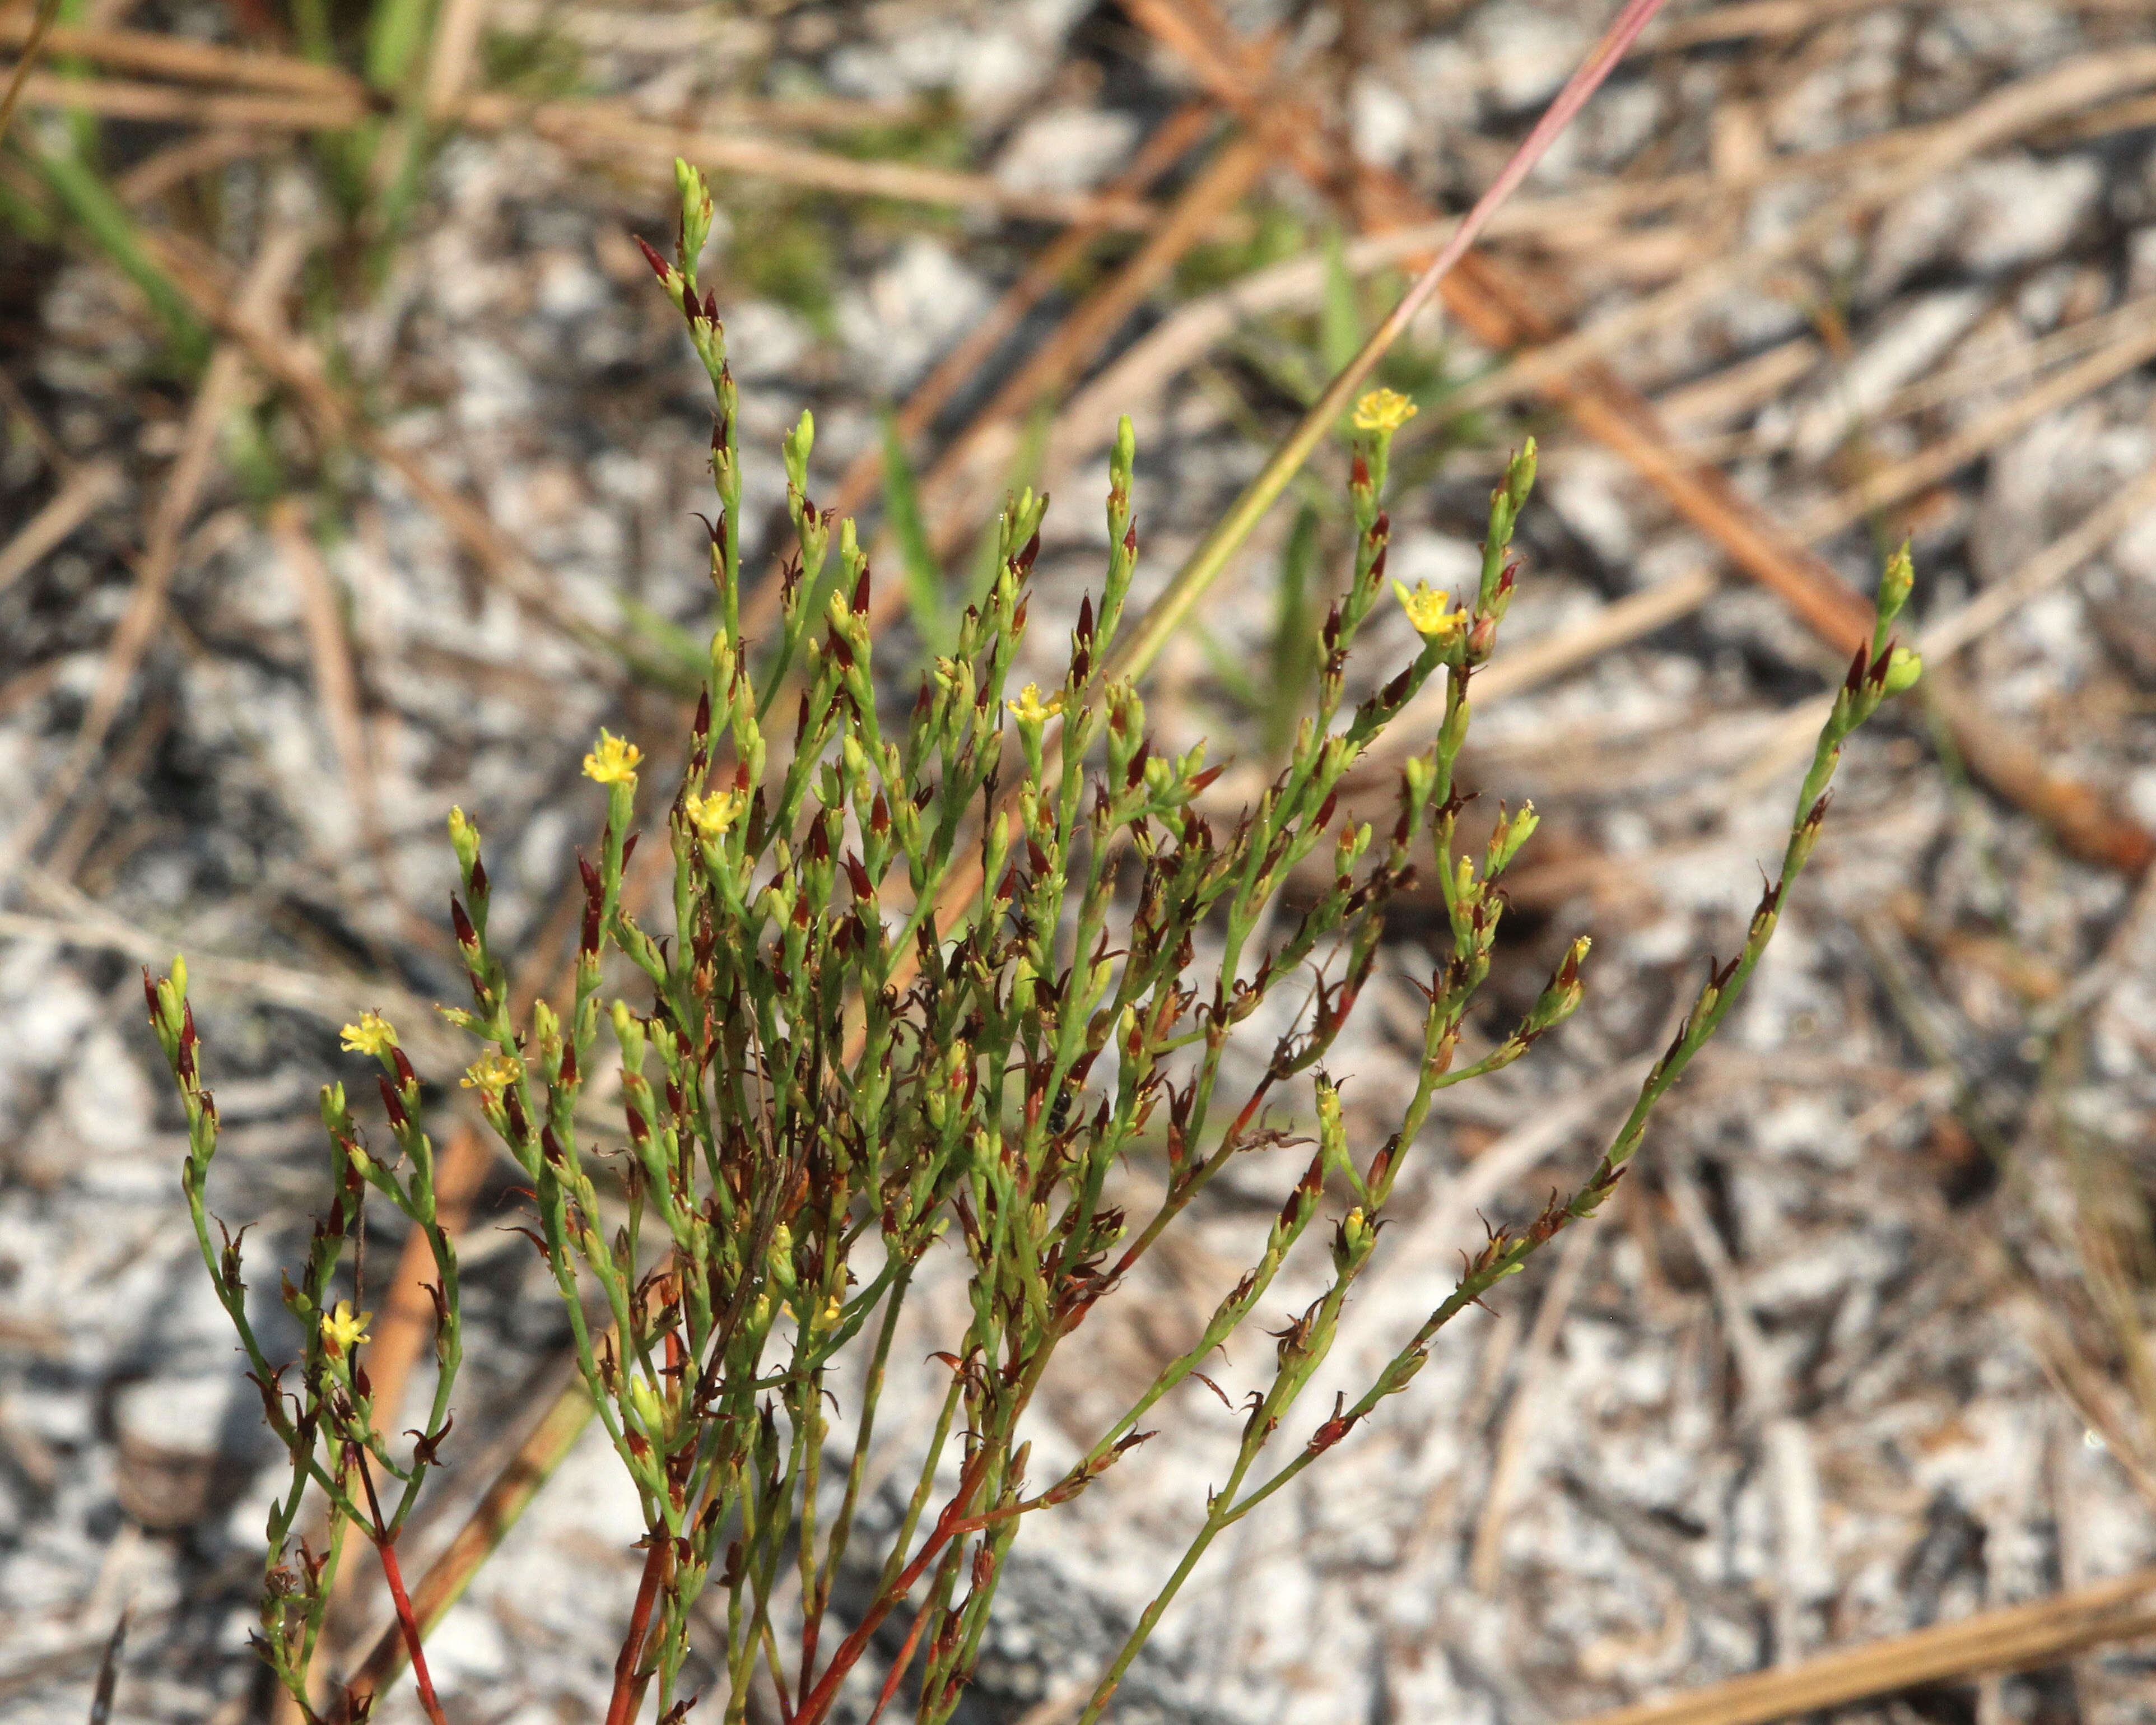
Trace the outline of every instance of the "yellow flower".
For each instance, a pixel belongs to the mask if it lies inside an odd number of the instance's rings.
[[[365,1013],[357,1023],[346,1024],[341,1030],[341,1045],[345,1050],[378,1057],[385,1056],[396,1044],[396,1035],[392,1025],[377,1012],[370,1010]]]
[[[470,1066],[461,1081],[462,1087],[479,1089],[488,1105],[498,1104],[506,1091],[523,1076],[523,1065],[496,1050],[489,1050]]]
[[[1023,723],[1043,724],[1048,717],[1062,712],[1064,699],[1060,690],[1043,703],[1037,684],[1028,682],[1018,699],[1006,702],[1012,714]]]
[[[1446,640],[1463,630],[1468,619],[1465,608],[1448,609],[1448,594],[1430,589],[1426,583],[1419,582],[1412,593],[1399,581],[1394,582],[1394,590],[1413,627],[1424,638]]]
[[[1389,388],[1380,388],[1363,395],[1354,408],[1353,423],[1355,429],[1364,432],[1388,434],[1396,432],[1419,410],[1408,397]]]
[[[362,1312],[354,1317],[349,1301],[339,1300],[333,1312],[324,1314],[321,1321],[321,1333],[325,1347],[332,1358],[348,1358],[354,1348],[372,1339],[364,1329],[372,1313]]]
[[[641,755],[636,746],[602,730],[593,752],[587,754],[583,762],[583,774],[597,782],[608,784],[633,781]]]
[[[747,806],[747,793],[735,790],[721,790],[702,795],[690,793],[685,800],[685,811],[696,830],[706,840],[716,839],[734,824]]]

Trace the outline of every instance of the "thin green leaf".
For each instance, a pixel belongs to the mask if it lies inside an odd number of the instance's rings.
[[[904,591],[911,619],[925,649],[932,654],[947,653],[953,636],[943,573],[929,540],[922,516],[916,478],[895,417],[886,410],[883,416],[886,519],[901,553]]]

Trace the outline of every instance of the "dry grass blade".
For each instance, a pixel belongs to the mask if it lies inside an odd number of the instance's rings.
[[[465,1057],[460,1044],[432,1027],[432,1004],[393,983],[358,978],[331,978],[266,962],[208,952],[191,959],[192,971],[216,989],[227,990],[305,1015],[332,1028],[372,1009],[395,1014],[416,1027],[407,1039],[408,1050],[429,1076],[453,1075]],[[36,869],[24,871],[23,884],[32,893],[57,906],[53,915],[0,911],[0,936],[18,941],[53,941],[90,950],[110,952],[143,964],[169,963],[174,942],[127,923]]]
[[[1588,1262],[1599,1236],[1589,1230],[1574,1230],[1567,1238],[1522,1352],[1517,1379],[1499,1437],[1471,1546],[1468,1569],[1472,1587],[1486,1598],[1496,1593],[1503,1560],[1502,1541],[1518,1491],[1526,1450],[1543,1409],[1542,1381],[1562,1328],[1584,1277]]]
[[[307,529],[303,509],[289,497],[271,506],[267,524],[296,593],[318,697],[364,845],[372,859],[384,900],[394,901],[398,891],[362,709],[359,683],[336,583]]]
[[[454,110],[454,120],[473,131],[489,131],[524,127],[578,157],[614,162],[640,161],[670,176],[677,157],[722,174],[762,177],[816,190],[934,205],[990,209],[1008,216],[1061,223],[1082,223],[1138,231],[1151,227],[1156,214],[1146,203],[1129,197],[1024,191],[1004,186],[991,176],[892,162],[870,162],[747,136],[693,130],[640,121],[600,104],[565,102],[528,105],[495,94],[469,98]]]
[[[3,92],[0,92],[0,142],[4,141],[39,54],[49,42],[59,10],[59,0],[42,0],[23,38],[23,52]]]
[[[1743,1676],[1659,1702],[1645,1702],[1593,1716],[1579,1725],[1752,1725],[1889,1695],[1918,1685],[2055,1664],[2091,1648],[2134,1640],[2156,1633],[2156,1612],[2148,1608],[2156,1588],[2156,1570],[2143,1571],[2035,1604],[1979,1614],[1976,1617],[1817,1656],[1796,1666]]]
[[[216,127],[299,131],[342,130],[358,124],[370,111],[365,101],[341,93],[301,94],[249,90],[191,90],[155,84],[101,79],[78,79],[35,72],[23,80],[22,99],[29,106],[80,112],[104,117]]]
[[[1940,663],[1998,625],[2020,607],[2059,583],[2101,552],[2132,525],[2156,508],[2156,469],[2153,469],[2130,486],[2107,501],[2066,533],[2042,549],[2010,578],[1991,587],[1927,627],[1919,640],[1922,649],[1930,662]]]
[[[1152,226],[1156,213],[1142,200],[1120,195],[1025,191],[1005,186],[989,175],[894,162],[869,161],[748,135],[660,125],[636,118],[608,102],[564,101],[533,104],[484,92],[444,105],[439,120],[480,133],[526,129],[579,158],[613,163],[636,162],[668,172],[678,156],[725,174],[767,179],[813,190],[937,206],[990,210],[1009,218],[1142,231]],[[78,80],[27,72],[27,59],[17,67],[19,98],[31,105],[113,117],[218,127],[303,131],[346,131],[377,111],[374,99],[356,82],[287,93],[285,90],[193,90],[120,80]]]
[[[98,460],[71,474],[54,496],[22,526],[0,551],[0,589],[5,588],[27,572],[63,542],[98,508],[120,494],[122,474],[116,463]]]
[[[10,873],[41,843],[46,827],[70,799],[95,762],[163,619],[167,593],[177,566],[182,532],[192,516],[212,471],[217,442],[243,386],[244,360],[236,347],[225,342],[213,354],[188,416],[178,454],[151,514],[133,592],[105,652],[105,662],[69,753],[21,829],[0,874]],[[308,254],[311,238],[297,226],[275,228],[250,269],[239,295],[238,309],[243,315],[262,316],[276,302]]]
[[[91,1706],[88,1717],[88,1725],[107,1725],[111,1712],[129,1625],[130,1611],[124,1607],[112,1631],[101,1661]]]
[[[1916,494],[1991,450],[2038,418],[2084,398],[2138,367],[2156,352],[2156,295],[2150,295],[2121,308],[2127,332],[2076,364],[2068,366],[1929,447],[1863,478],[1844,494],[1801,518],[1794,531],[1805,540],[1817,540]]]
[[[192,134],[148,156],[114,179],[113,189],[122,203],[137,209],[180,183],[236,162],[269,154],[274,146],[262,134],[243,130],[208,131]]]
[[[1032,260],[1019,277],[915,388],[894,417],[897,432],[908,443],[921,434],[1001,345],[1108,229],[1091,223],[1070,226]],[[1114,195],[1139,197],[1197,144],[1217,117],[1210,103],[1194,102],[1179,109],[1148,136],[1130,167],[1105,189]],[[868,499],[883,472],[883,446],[872,442],[851,462],[837,485],[831,506],[842,516],[855,513]]]
[[[987,406],[922,479],[921,490],[932,511],[931,538],[939,552],[947,554],[968,529],[967,521],[986,483],[991,490],[1008,464],[1017,438],[1015,426],[1033,407],[1065,388],[1195,244],[1204,239],[1262,176],[1272,159],[1271,146],[1261,136],[1244,135],[1229,140],[1183,194],[1135,255],[1082,304],[1035,352],[1007,379]]]
[[[1867,177],[1818,211],[1774,237],[1739,252],[1697,264],[1671,286],[1631,303],[1580,330],[1537,347],[1460,392],[1455,403],[1462,413],[1488,407],[1543,387],[1584,365],[1608,357],[1627,342],[1672,323],[1791,259],[1810,254],[1865,218],[1976,156],[2098,101],[2156,82],[2156,46],[2087,54],[2006,85],[1937,130],[1922,146],[1894,165]]]
[[[1538,341],[1532,352],[1455,395],[1449,404],[1463,412],[1538,388],[1569,411],[1584,431],[1620,455],[1752,578],[1777,593],[1811,630],[1841,655],[1869,637],[1869,608],[1833,569],[1713,470],[1681,452],[1661,427],[1650,404],[1603,367],[1600,359],[1619,342],[1682,315],[1786,258],[1804,252],[1955,164],[2081,107],[2156,80],[2156,48],[2081,58],[2005,87],[1930,133],[1920,147],[1776,239],[1689,272],[1678,284],[1569,336],[1558,338],[1522,285],[1477,258],[1446,282],[1446,303],[1483,342],[1499,347]],[[1942,679],[1938,700],[1969,765],[2004,797],[2048,826],[2071,853],[2105,866],[2137,872],[2156,851],[2156,839],[2087,787],[2052,778],[2039,759]],[[1188,15],[1198,0],[1127,0],[1134,18],[1186,55],[1221,100],[1246,115],[1262,105],[1216,26]],[[1401,223],[1426,218],[1427,213],[1390,177],[1356,170],[1366,188],[1356,203]],[[1292,131],[1294,164],[1322,192],[1337,187],[1315,115]]]
[[[337,69],[285,55],[252,53],[161,33],[59,23],[50,31],[49,47],[54,53],[95,61],[106,66],[188,81],[367,100],[366,87],[361,80]],[[34,33],[33,27],[19,16],[0,17],[0,46],[24,47]]]
[[[462,99],[478,62],[480,41],[490,0],[446,0],[436,23],[434,42],[425,74],[424,104],[429,119],[438,123],[450,119]]]

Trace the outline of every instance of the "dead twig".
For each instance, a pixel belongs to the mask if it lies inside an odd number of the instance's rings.
[[[1141,200],[1112,195],[1027,190],[1005,186],[990,175],[886,161],[869,161],[749,135],[663,125],[640,119],[610,103],[568,100],[530,103],[496,93],[479,93],[444,105],[439,122],[485,134],[525,129],[581,159],[646,163],[667,171],[678,156],[718,173],[766,179],[807,189],[935,206],[987,209],[1009,218],[1143,231],[1155,220],[1155,212]],[[17,65],[19,99],[31,105],[114,117],[215,127],[311,131],[347,130],[379,112],[378,101],[362,86],[339,85],[306,90],[193,90],[123,80],[65,78],[28,71],[27,59]]]
[[[358,680],[336,584],[309,532],[303,508],[295,500],[285,497],[271,507],[266,523],[297,596],[316,693],[364,845],[374,864],[381,891],[389,901],[398,896],[393,865],[382,824],[379,794],[367,739]]]
[[[10,875],[41,842],[47,827],[73,796],[95,762],[162,620],[167,590],[177,567],[182,535],[210,477],[218,438],[243,388],[244,361],[239,350],[228,341],[213,353],[186,423],[180,449],[151,511],[132,595],[106,649],[105,662],[69,753],[21,828],[0,869],[0,879]],[[244,317],[261,317],[280,296],[308,253],[311,237],[296,224],[274,228],[240,287],[235,310]]]
[[[1456,395],[1449,404],[1463,413],[1534,387],[1566,409],[1588,434],[1620,454],[1748,575],[1778,594],[1813,632],[1840,655],[1869,638],[1870,608],[1830,567],[1714,470],[1686,457],[1661,429],[1650,406],[1600,362],[1611,348],[1808,249],[1956,163],[2063,114],[2156,80],[2156,48],[2085,56],[2007,86],[1938,128],[1918,150],[1776,239],[1691,272],[1678,285],[1562,337],[1522,284],[1481,259],[1471,259],[1445,283],[1445,302],[1481,341],[1499,349],[1535,342],[1532,353]],[[1935,693],[1969,764],[2000,794],[2048,826],[2072,854],[2107,866],[2137,872],[2156,852],[2156,839],[2085,786],[2054,780],[2036,757],[1942,678]],[[1265,104],[1246,80],[1209,0],[1125,0],[1134,18],[1187,57],[1219,99],[1246,115]],[[1383,224],[1426,219],[1428,213],[1392,177],[1353,167],[1360,176],[1355,209]],[[1306,111],[1290,132],[1294,164],[1322,191],[1337,185],[1319,117]],[[1274,104],[1276,123],[1290,123]]]
[[[116,463],[101,459],[84,466],[68,477],[54,496],[22,526],[0,551],[0,589],[4,589],[33,567],[76,530],[97,509],[120,494],[123,475]]]
[[[931,540],[946,555],[967,530],[966,517],[987,475],[991,487],[1009,462],[1017,436],[1015,427],[1034,406],[1067,386],[1191,249],[1209,234],[1265,172],[1272,158],[1272,146],[1262,135],[1245,134],[1229,140],[1180,197],[1137,254],[1081,304],[1049,340],[1010,376],[986,407],[921,480],[921,492],[931,515]],[[894,603],[899,590],[886,584]]]
[[[3,142],[40,54],[49,41],[59,8],[59,0],[42,0],[23,36],[23,51],[3,92],[0,92],[0,141]]]
[[[1466,387],[1450,403],[1460,413],[1486,408],[1555,382],[1583,365],[1606,358],[1627,343],[1678,321],[1720,296],[1752,283],[1780,264],[1811,253],[1859,222],[1967,161],[2064,116],[2156,80],[2156,48],[2145,47],[2086,54],[2007,85],[1938,128],[1921,147],[1892,166],[1866,177],[1822,208],[1772,238],[1724,257],[1702,261],[1669,287],[1628,305],[1568,335],[1541,343],[1491,374]]]
[[[1894,1693],[1923,1684],[2053,1665],[2092,1648],[2136,1640],[2156,1634],[2156,1613],[2148,1604],[2156,1589],[2156,1568],[2145,1570],[2035,1604],[1981,1613],[1975,1617],[1815,1656],[1794,1666],[1748,1675],[1661,1701],[1637,1704],[1592,1716],[1579,1725],[1753,1725]]]
[[[2060,370],[1936,444],[1866,476],[1842,494],[1800,518],[1793,531],[1804,540],[1819,540],[1922,490],[1991,450],[2037,419],[2092,393],[2132,372],[2156,353],[2156,295],[2146,295],[2120,309],[2127,331],[2079,362]]]
[[[911,444],[1018,326],[1029,311],[1046,296],[1109,229],[1099,223],[1080,223],[1066,228],[917,386],[895,416],[895,428],[901,440]],[[1148,136],[1129,167],[1106,188],[1116,195],[1140,196],[1194,146],[1217,119],[1217,109],[1201,100],[1180,108]],[[884,449],[880,442],[870,442],[840,476],[831,506],[841,517],[858,512],[884,473]],[[775,580],[764,583],[749,602],[744,620],[745,633],[754,637],[767,632],[778,614],[780,588]],[[896,589],[887,583],[871,594],[888,607]]]
[[[107,66],[193,82],[367,100],[365,83],[343,70],[290,56],[256,53],[164,33],[69,23],[54,25],[47,38],[53,54],[95,61]],[[37,33],[34,23],[17,13],[0,17],[0,45],[24,48]]]

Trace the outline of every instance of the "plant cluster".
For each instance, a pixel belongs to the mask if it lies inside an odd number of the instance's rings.
[[[458,811],[449,824],[463,884],[450,911],[474,998],[447,1015],[484,1045],[465,1077],[530,1192],[530,1236],[557,1285],[584,1386],[643,1506],[645,1558],[608,1720],[685,1715],[684,1670],[696,1638],[720,1675],[710,1705],[735,1722],[767,1681],[792,1725],[819,1725],[894,1613],[905,1635],[880,1681],[878,1712],[905,1690],[924,1725],[949,1719],[969,1679],[1012,1546],[1029,1517],[1070,1500],[1144,1442],[1155,1405],[1267,1309],[1276,1277],[1298,1250],[1330,1261],[1323,1292],[1286,1323],[1198,1532],[1085,1706],[1091,1725],[1206,1548],[1411,1384],[1440,1328],[1610,1196],[1661,1099],[1731,1009],[1818,834],[1840,742],[1916,670],[1887,636],[1910,583],[1905,557],[1887,569],[1874,642],[1853,664],[1801,794],[1785,855],[1735,957],[1710,977],[1599,1165],[1522,1230],[1494,1231],[1444,1300],[1356,1398],[1296,1420],[1439,1090],[1510,1065],[1578,1005],[1586,941],[1576,942],[1527,1014],[1478,1057],[1461,1050],[1505,910],[1502,880],[1536,826],[1531,807],[1501,814],[1486,845],[1465,848],[1456,773],[1474,688],[1516,590],[1509,542],[1535,477],[1530,444],[1494,490],[1478,585],[1464,600],[1397,588],[1419,648],[1373,696],[1348,703],[1348,658],[1388,589],[1383,493],[1391,438],[1412,408],[1386,391],[1365,398],[1353,422],[1353,573],[1320,630],[1317,691],[1276,780],[1231,824],[1199,812],[1216,768],[1156,748],[1116,648],[1138,555],[1128,422],[1111,459],[1105,583],[1081,605],[1060,686],[1013,690],[1045,497],[1014,496],[1000,519],[995,573],[901,715],[878,700],[863,548],[807,491],[814,426],[805,413],[783,450],[795,539],[778,639],[761,662],[740,635],[740,464],[723,328],[695,270],[711,216],[701,180],[683,170],[680,238],[671,263],[648,252],[716,391],[711,568],[721,617],[677,787],[645,819],[671,851],[670,892],[656,917],[629,902],[644,754],[603,732],[584,764],[608,795],[570,997],[513,1016],[477,828]],[[376,1148],[337,1086],[323,1093],[333,1199],[283,1301],[305,1338],[300,1358],[280,1368],[257,1339],[236,1239],[213,1240],[204,1197],[218,1127],[178,963],[148,999],[191,1127],[183,1181],[205,1259],[293,1470],[270,1520],[261,1650],[311,1721],[306,1672],[349,1529],[381,1553],[430,1715],[441,1718],[396,1563],[397,1537],[448,1434],[460,1342],[455,1245],[437,1224],[425,1097],[390,1025],[370,1014],[346,1041],[377,1060],[390,1146]],[[1048,1367],[1233,1158],[1302,1146],[1312,1153],[1236,1284],[1177,1358],[1060,1475],[1033,1479],[1025,1416]],[[911,1284],[937,1243],[963,1258],[970,1317],[937,1355],[950,1380],[865,1604],[839,1619],[832,1596],[861,1516],[880,1389]],[[1327,1059],[1377,963],[1387,903],[1423,870],[1441,891],[1450,945],[1426,985],[1419,1081],[1394,1131],[1374,1147],[1352,1145]],[[426,1233],[438,1273],[434,1400],[408,1451],[388,1442],[363,1368],[364,1320],[338,1292],[370,1190]],[[1435,741],[1405,768],[1389,830],[1339,818],[1342,779],[1430,678],[1446,693]],[[1252,1082],[1235,1085],[1224,1057],[1281,989],[1301,994]],[[852,1442],[834,1442],[829,1384],[841,1358],[862,1361]],[[1146,1158],[1163,1189],[1141,1214],[1118,1204],[1117,1163]],[[1330,884],[1297,909],[1278,906],[1289,875],[1326,855]],[[308,1504],[326,1517],[324,1541],[300,1537]]]

